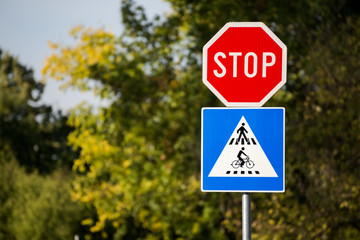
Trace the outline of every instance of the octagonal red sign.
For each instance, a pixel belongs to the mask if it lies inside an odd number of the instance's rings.
[[[237,106],[241,107],[248,106],[261,106],[284,85],[286,81],[287,51],[286,45],[264,24],[260,22],[229,22],[203,47],[203,83],[227,106]]]

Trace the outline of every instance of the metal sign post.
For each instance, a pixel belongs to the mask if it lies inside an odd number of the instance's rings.
[[[242,239],[245,240],[251,240],[251,198],[250,193],[242,193]]]

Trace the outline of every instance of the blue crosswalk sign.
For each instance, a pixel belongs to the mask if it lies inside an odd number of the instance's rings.
[[[201,148],[201,190],[207,192],[285,192],[285,108],[204,108],[202,109]]]

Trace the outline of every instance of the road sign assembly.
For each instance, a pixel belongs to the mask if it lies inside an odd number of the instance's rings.
[[[203,48],[203,82],[226,106],[241,107],[260,107],[278,90],[286,83],[287,51],[286,45],[265,25],[260,22],[229,22],[217,32]]]
[[[205,192],[242,192],[242,230],[243,240],[251,240],[250,192],[285,192],[285,108],[202,108],[201,119],[201,190]],[[222,102],[226,107],[260,107],[276,93],[286,83],[287,47],[270,29],[260,22],[230,22],[220,29],[203,48],[203,58],[202,81]]]
[[[284,142],[285,134],[285,112],[284,108],[202,108],[201,178],[201,187],[202,191],[229,192],[285,192],[285,161],[284,152],[285,146]]]

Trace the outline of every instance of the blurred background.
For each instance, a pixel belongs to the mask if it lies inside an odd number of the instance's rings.
[[[224,106],[202,83],[202,47],[226,22],[262,21],[288,46],[288,72],[286,85],[271,98],[264,106],[286,107],[286,190],[284,194],[252,194],[251,212],[252,216],[251,230],[253,239],[360,239],[360,82],[360,9],[355,0],[327,1],[244,1],[136,0],[47,1],[1,0],[0,8],[0,239],[241,239],[241,193],[201,193],[200,185],[201,108]]]

